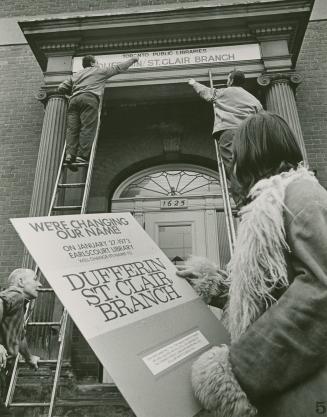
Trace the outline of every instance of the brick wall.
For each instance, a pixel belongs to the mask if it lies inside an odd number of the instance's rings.
[[[41,85],[43,76],[29,47],[24,45],[14,45],[16,46],[0,47],[0,184],[0,222],[1,228],[0,251],[0,286],[4,283],[9,271],[21,265],[21,257],[23,248],[9,221],[10,217],[28,216],[39,143],[43,119],[43,105],[33,97]]]
[[[310,166],[318,170],[318,177],[322,184],[327,188],[327,80],[327,20],[323,21],[314,21],[310,22],[306,33],[298,61],[296,70],[304,76],[304,80],[297,90],[297,101],[300,119],[307,149]]]
[[[1,0],[1,6],[0,17],[26,16],[46,14],[65,13],[71,12],[107,10],[129,7],[151,6],[177,4],[190,3],[198,3],[194,0],[87,0],[44,0],[40,1],[30,0]],[[220,0],[218,4],[223,5],[234,4],[238,2],[237,0]],[[247,0],[247,2],[255,2],[258,0]],[[240,0],[240,3],[245,2]]]

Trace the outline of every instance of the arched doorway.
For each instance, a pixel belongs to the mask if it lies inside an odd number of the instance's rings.
[[[174,263],[181,263],[191,254],[207,257],[221,266],[225,265],[229,257],[221,191],[218,179],[218,175],[215,171],[192,164],[168,164],[154,167],[141,171],[133,175],[120,184],[113,195],[112,212],[131,212],[148,233]]]

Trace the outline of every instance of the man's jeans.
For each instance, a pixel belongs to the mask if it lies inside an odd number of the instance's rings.
[[[75,156],[79,156],[83,158],[88,158],[90,154],[91,148],[95,137],[98,120],[99,99],[93,93],[82,93],[70,99],[68,110],[67,119],[66,144],[66,153]]]
[[[240,206],[242,198],[241,193],[241,187],[236,179],[233,174],[233,143],[235,132],[236,131],[232,129],[228,129],[221,132],[214,133],[214,138],[217,140],[220,153],[222,159],[226,174],[227,179],[230,181],[231,193],[234,201],[237,206]]]

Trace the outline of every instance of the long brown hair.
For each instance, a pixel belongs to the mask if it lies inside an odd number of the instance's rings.
[[[295,135],[285,120],[277,114],[262,111],[249,117],[240,125],[235,134],[233,145],[233,150],[234,166],[233,173],[234,177],[242,189],[243,200],[247,196],[250,189],[258,180],[289,170],[292,168],[296,169],[299,163],[303,160],[303,156]]]

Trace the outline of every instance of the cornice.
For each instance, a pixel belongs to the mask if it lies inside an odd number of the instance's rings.
[[[204,46],[227,44],[238,44],[256,42],[269,39],[276,39],[281,37],[291,40],[294,38],[297,27],[296,23],[285,22],[285,23],[251,25],[233,30],[216,32],[211,31],[206,33],[201,31],[196,33],[186,34],[179,33],[174,36],[147,37],[130,39],[129,37],[124,37],[114,40],[100,40],[96,39],[92,41],[80,38],[73,41],[61,40],[49,40],[40,42],[40,48],[44,54],[49,54],[59,52],[65,53],[73,51],[74,55],[80,55],[96,51],[97,53],[129,51],[165,49],[182,47],[185,48],[189,47]]]
[[[251,24],[250,26],[254,37],[259,41],[265,41],[281,39],[286,39],[288,42],[289,49],[293,55],[298,54],[299,44],[299,35],[301,39],[301,32],[305,33],[304,32],[306,25],[302,17],[299,21],[293,20],[277,23],[272,24],[268,23],[264,24]]]
[[[250,27],[254,35],[259,38],[260,37],[273,36],[283,34],[291,34],[294,30],[296,27],[296,23],[292,22],[283,22],[285,23],[275,24],[264,24],[250,25]]]
[[[72,31],[78,29],[79,31],[97,29],[105,29],[109,27],[114,28],[128,26],[142,26],[189,22],[220,20],[240,18],[252,19],[259,16],[269,16],[280,15],[285,16],[296,13],[301,13],[310,12],[313,0],[276,0],[269,2],[250,2],[236,3],[229,5],[220,5],[214,2],[210,5],[199,5],[187,7],[187,3],[173,9],[164,8],[160,10],[154,7],[141,8],[137,11],[133,8],[127,8],[123,9],[119,12],[112,11],[108,12],[89,14],[71,16],[71,15],[49,18],[29,19],[19,22],[25,35],[40,33],[61,32]]]
[[[130,51],[163,49],[175,47],[183,47],[203,45],[207,45],[232,44],[236,43],[238,44],[256,42],[255,38],[250,31],[240,31],[221,33],[199,33],[190,35],[182,35],[137,39],[132,40],[127,38],[108,41],[98,41],[98,40],[82,42],[49,41],[41,44],[40,48],[45,54],[56,52],[67,52],[73,50],[76,55],[97,51],[99,53],[104,51],[111,52],[118,52],[128,50]]]
[[[179,4],[179,8],[159,11],[148,8],[141,9],[137,12],[133,9],[126,8],[122,14],[108,13],[80,16],[66,16],[59,18],[55,17],[50,19],[28,20],[19,23],[31,47],[43,70],[45,70],[48,57],[52,54],[69,54],[73,56],[89,53],[110,53],[126,51],[133,52],[161,49],[172,49],[226,44],[227,45],[258,42],[262,39],[278,39],[282,37],[290,42],[290,52],[294,57],[298,53],[312,6],[312,0],[280,0],[248,2],[242,4],[218,5],[215,1],[211,5],[186,7]]]
[[[222,33],[194,33],[191,35],[180,35],[165,37],[159,37],[148,39],[140,39],[132,41],[130,40],[123,40],[110,42],[96,43],[91,44],[87,43],[79,47],[80,51],[92,50],[96,49],[98,50],[105,49],[109,50],[142,48],[153,49],[167,47],[174,47],[177,45],[196,45],[200,44],[204,45],[226,43],[226,42],[233,43],[242,43],[252,41],[254,40],[253,35],[246,31],[234,31],[236,32]]]
[[[63,40],[63,41],[57,40],[59,41],[51,41],[43,43],[44,42],[40,43],[40,50],[46,53],[48,53],[60,51],[75,51],[79,48],[80,44],[80,42],[71,42]]]

